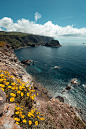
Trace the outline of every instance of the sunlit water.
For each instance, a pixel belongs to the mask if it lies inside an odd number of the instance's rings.
[[[63,46],[58,48],[54,48],[42,46],[34,47],[28,47],[15,50],[15,53],[20,61],[26,59],[32,59],[35,64],[36,65],[27,66],[26,70],[29,73],[34,77],[36,81],[42,85],[42,86],[47,88],[50,93],[55,97],[57,96],[61,96],[65,98],[65,102],[75,107],[75,106],[83,110],[84,114],[84,118],[86,119],[86,85],[85,87],[86,81],[86,45],[77,46],[79,45],[75,46]],[[62,89],[63,91],[73,78],[77,78],[78,82],[78,85],[72,85],[72,87],[69,91],[62,93],[61,95]],[[58,69],[54,69],[54,66],[58,66],[60,68]]]

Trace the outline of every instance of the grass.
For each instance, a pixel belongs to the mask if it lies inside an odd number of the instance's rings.
[[[52,109],[48,104],[47,109],[52,116],[54,114]]]
[[[76,126],[76,129],[81,128],[82,129],[86,129],[86,126],[83,121],[82,121],[76,116],[75,115],[74,122]]]
[[[64,123],[63,125],[62,121],[59,121],[61,125],[62,128],[64,128]]]

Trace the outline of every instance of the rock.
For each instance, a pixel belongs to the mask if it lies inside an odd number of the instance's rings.
[[[26,65],[31,65],[29,60],[23,60],[20,62]]]
[[[66,91],[66,89],[62,91],[62,95],[64,91],[65,93]]]
[[[70,90],[71,88],[71,86],[69,85],[62,91],[62,93],[67,91],[65,90]]]
[[[0,120],[0,122],[5,128],[6,129],[21,129],[20,126],[14,123],[16,121],[11,117],[14,113],[15,108],[15,104],[14,103],[10,104],[9,103],[5,103],[5,106],[3,111],[3,115]]]
[[[59,101],[64,103],[64,98],[60,96],[55,97],[60,100]]]
[[[0,129],[5,129],[3,125],[1,123],[0,125]]]
[[[54,69],[58,69],[60,67],[56,66],[55,65]]]
[[[4,113],[3,112],[4,106],[5,101],[6,103],[6,95],[4,91],[0,88],[0,114]]]
[[[77,79],[75,78],[73,79],[72,79],[70,83],[73,84],[78,84]]]
[[[64,89],[69,90],[71,89],[71,86],[69,85]]]

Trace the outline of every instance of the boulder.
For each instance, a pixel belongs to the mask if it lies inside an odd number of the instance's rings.
[[[71,89],[71,86],[69,85],[64,89],[69,90]]]
[[[29,60],[23,60],[20,62],[26,65],[31,65]]]
[[[64,98],[60,96],[55,97],[60,100],[59,101],[64,103]]]
[[[4,106],[5,101],[6,103],[6,95],[4,91],[0,88],[0,114],[4,113],[3,112]]]

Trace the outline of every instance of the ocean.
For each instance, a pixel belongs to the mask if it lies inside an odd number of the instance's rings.
[[[74,107],[78,107],[78,109],[82,109],[83,113],[82,116],[86,121],[86,45],[84,44],[80,45],[63,45],[63,46],[58,48],[52,47],[39,46],[37,47],[27,47],[19,49],[13,50],[20,61],[23,60],[27,59],[34,60],[32,61],[36,64],[29,66],[27,66],[26,69],[27,72],[32,75],[36,82],[40,84],[50,92],[48,93],[51,93],[53,97],[60,96],[64,97],[65,103],[67,103],[73,106]],[[71,85],[71,89],[67,91],[62,94],[62,91],[67,87],[65,86],[70,85],[70,81],[74,78],[76,78],[78,83],[79,84],[73,84]],[[55,66],[58,66],[58,69],[54,69]]]

